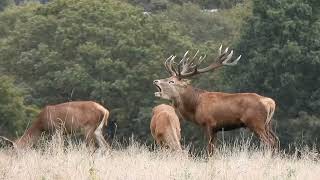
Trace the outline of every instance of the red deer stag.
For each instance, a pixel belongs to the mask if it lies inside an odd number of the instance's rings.
[[[182,151],[180,141],[181,137],[180,132],[180,124],[178,116],[177,116],[173,107],[165,104],[161,104],[153,108],[152,113],[152,117],[151,121],[150,126],[151,133],[157,144],[161,146],[166,146],[173,150],[175,150]]]
[[[36,120],[34,121],[29,129],[27,129],[23,136],[19,138],[13,142],[4,137],[1,138],[11,142],[16,148],[21,148],[33,145],[37,141],[40,136],[42,132],[47,131],[51,132],[55,130],[60,129],[65,132],[69,133],[75,130],[84,130],[85,138],[87,144],[91,146],[94,141],[95,137],[99,146],[104,148],[108,146],[108,145],[104,138],[102,133],[102,129],[107,126],[109,111],[101,105],[95,102],[89,101],[75,101],[54,105],[49,105],[43,108],[39,114]]]
[[[192,87],[185,78],[188,78],[192,76],[214,70],[223,66],[235,66],[241,57],[240,55],[235,61],[231,62],[230,61],[234,51],[229,52],[227,47],[224,52],[221,52],[222,46],[219,49],[219,54],[215,61],[207,67],[203,68],[198,67],[205,57],[200,56],[199,59],[195,60],[197,56],[198,52],[192,57],[187,57],[188,50],[184,55],[181,61],[178,63],[174,62],[175,56],[170,56],[165,62],[165,67],[171,76],[171,77],[164,79],[154,80],[154,84],[157,88],[159,92],[155,92],[155,96],[165,99],[171,100],[176,111],[183,119],[189,120],[203,127],[208,138],[208,151],[210,155],[213,151],[215,135],[218,131],[225,130],[230,130],[242,127],[247,127],[257,135],[264,143],[273,148],[277,147],[278,139],[277,137],[271,128],[271,121],[275,108],[275,102],[270,98],[261,96],[254,93],[234,93],[210,92]]]

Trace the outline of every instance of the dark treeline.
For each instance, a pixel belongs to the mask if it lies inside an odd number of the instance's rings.
[[[242,54],[242,58],[237,67],[228,67],[213,73],[208,73],[192,79],[193,86],[213,91],[236,92],[254,92],[274,99],[278,104],[274,119],[275,128],[283,146],[296,143],[316,144],[320,133],[320,56],[320,2],[316,0],[241,0],[193,1],[167,0],[54,0],[37,2],[33,1],[22,1],[18,3],[12,0],[2,0],[0,4],[0,134],[13,137],[20,136],[44,105],[76,100],[95,100],[111,110],[111,119],[117,119],[119,126],[116,137],[126,139],[133,135],[143,142],[152,142],[149,127],[152,107],[160,103],[167,102],[154,97],[155,88],[151,82],[155,79],[167,77],[162,62],[172,54],[182,56],[186,50],[195,51],[200,48],[202,54],[207,54],[206,64],[214,58],[220,44],[231,46],[237,55]],[[182,121],[182,134],[185,143],[202,144],[203,136],[198,127],[190,123]],[[239,130],[223,135],[220,140],[230,136],[240,137]],[[212,12],[203,9],[219,9]]]

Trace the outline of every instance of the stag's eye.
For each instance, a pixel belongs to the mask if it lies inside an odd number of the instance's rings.
[[[168,82],[170,83],[168,84],[172,84],[176,83],[172,80]]]

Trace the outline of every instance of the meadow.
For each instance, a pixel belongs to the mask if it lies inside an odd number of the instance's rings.
[[[249,146],[247,142],[241,142],[230,145],[223,144],[218,146],[213,156],[207,157],[205,153],[196,154],[184,152],[182,153],[171,152],[167,150],[150,150],[151,148],[143,144],[132,141],[128,147],[119,147],[104,151],[99,149],[97,150],[90,149],[81,143],[69,143],[67,146],[60,138],[54,137],[52,141],[42,141],[39,147],[22,150],[18,151],[10,148],[4,148],[0,150],[0,178],[8,180],[19,179],[38,180],[69,179],[67,180],[80,179],[156,179],[247,179],[296,179],[311,180],[318,179],[320,175],[320,169],[319,154],[311,149],[306,148],[290,154],[283,152],[273,154],[268,150],[261,147],[255,147]]]

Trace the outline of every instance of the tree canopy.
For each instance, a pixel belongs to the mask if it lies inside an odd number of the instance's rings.
[[[286,136],[282,136],[282,139],[294,139],[298,136],[301,139],[303,133],[310,131],[319,119],[320,115],[320,85],[320,80],[319,76],[320,68],[320,25],[319,2],[305,0],[261,1],[255,0],[253,4],[253,14],[250,18],[238,45],[237,48],[243,55],[243,60],[240,65],[236,67],[237,71],[231,70],[227,74],[232,74],[230,79],[233,83],[235,89],[242,92],[257,92],[270,97],[276,100],[278,108],[279,127],[277,131],[287,131]],[[298,118],[298,122],[292,123],[289,118]],[[309,127],[301,130],[300,126],[307,126]],[[308,118],[308,114],[313,116]]]

